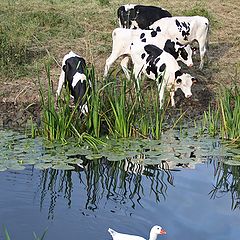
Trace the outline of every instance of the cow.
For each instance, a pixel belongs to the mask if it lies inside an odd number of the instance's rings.
[[[57,87],[56,97],[59,97],[64,83],[69,90],[71,95],[74,99],[74,103],[79,105],[78,106],[79,110],[84,114],[88,114],[88,107],[86,101],[86,96],[88,91],[91,87],[91,81],[87,79],[86,74],[85,76],[86,67],[86,63],[84,59],[72,51],[69,52],[69,53],[64,56],[62,63],[61,69],[61,73],[59,78],[58,89]]]
[[[175,59],[172,55],[152,44],[144,45],[145,44],[139,45],[131,45],[131,58],[134,66],[133,73],[138,83],[141,78],[141,75],[144,74],[151,79],[156,80],[158,88],[159,93],[159,97],[160,109],[163,105],[163,100],[165,88],[170,91],[171,101],[172,106],[175,106],[174,96],[176,89],[180,88],[184,94],[186,98],[192,97],[191,86],[197,80],[190,75],[190,74],[182,72],[180,67]]]
[[[192,50],[189,44],[184,45],[175,40],[172,40],[168,38],[159,31],[157,30],[139,30],[141,29],[136,30],[130,29],[117,28],[113,30],[112,35],[113,44],[112,45],[112,53],[106,61],[104,76],[107,76],[109,70],[111,66],[120,56],[124,56],[123,60],[121,61],[121,65],[124,72],[127,78],[130,79],[129,71],[127,65],[129,58],[128,56],[131,55],[131,45],[146,44],[144,45],[151,44],[155,45],[158,47],[171,54],[176,60],[180,60],[184,63],[189,66],[193,66],[192,57]]]
[[[202,69],[204,64],[204,56],[206,53],[208,47],[209,35],[209,21],[206,17],[198,16],[187,16],[189,17],[181,16],[171,17],[163,18],[154,22],[153,24],[148,27],[151,29],[160,31],[171,39],[175,39],[177,41],[182,44],[186,44],[191,43],[195,40],[199,43],[200,58],[200,64],[199,68]]]
[[[162,8],[154,6],[149,6],[130,4],[126,4],[128,5],[123,5],[118,8],[117,13],[119,24],[120,27],[125,28],[129,28],[134,29],[138,28],[143,29],[148,29],[149,26],[155,22],[155,21],[165,17],[171,17],[172,15],[166,10]]]

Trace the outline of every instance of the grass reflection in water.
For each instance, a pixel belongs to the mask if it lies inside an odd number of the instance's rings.
[[[72,202],[71,200],[73,189],[73,187],[80,188],[84,188],[85,196],[82,196],[81,202],[85,200],[84,207],[88,210],[95,211],[101,203],[101,201],[106,201],[110,200],[116,202],[121,205],[130,204],[132,208],[135,208],[137,204],[141,205],[142,196],[146,194],[154,194],[156,202],[166,199],[166,195],[168,187],[173,185],[173,176],[167,165],[145,166],[134,163],[126,159],[121,161],[108,161],[105,157],[98,160],[90,161],[83,157],[83,164],[75,166],[75,171],[67,171],[52,169],[47,169],[42,171],[40,186],[40,206],[42,209],[44,205],[49,205],[48,214],[48,218],[54,218],[54,209],[59,196],[62,195],[64,199],[67,199],[68,206],[71,207]],[[72,186],[77,183],[75,181],[73,185],[73,175],[76,170],[80,186]],[[143,183],[144,179],[150,187],[149,193],[147,192],[149,188],[144,188]],[[49,199],[49,204],[43,204]]]

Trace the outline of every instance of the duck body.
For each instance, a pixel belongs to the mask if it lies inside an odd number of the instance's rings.
[[[110,228],[109,227],[108,231],[111,235],[113,239],[114,240],[147,240],[144,238],[139,236],[133,235],[122,233],[117,232],[114,230]],[[162,229],[162,227],[155,225],[157,226],[152,227],[151,231],[150,232],[149,240],[156,240],[158,235],[161,234],[166,234],[166,231]]]
[[[109,227],[108,231],[111,235],[113,239],[114,240],[146,240],[145,238],[138,236],[127,234],[119,233],[110,228]]]

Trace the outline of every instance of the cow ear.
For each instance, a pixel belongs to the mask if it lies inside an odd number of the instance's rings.
[[[182,81],[179,77],[176,81],[177,84],[181,84]]]
[[[192,83],[197,83],[199,81],[195,78],[190,79],[192,80]]]

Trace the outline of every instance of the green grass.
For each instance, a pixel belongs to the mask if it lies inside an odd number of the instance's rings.
[[[209,20],[211,27],[216,27],[217,25],[217,21],[214,16],[212,12],[204,6],[204,3],[200,2],[201,3],[196,3],[192,8],[182,11],[182,15],[185,16],[195,16],[197,15],[206,17]]]
[[[35,232],[33,232],[34,240],[43,240],[46,235],[47,231],[46,229],[43,234],[41,236],[37,236]],[[6,227],[4,225],[3,227],[4,233],[5,237],[4,235],[4,240],[11,240],[11,238],[8,232]]]
[[[7,77],[12,77],[17,78],[25,76],[34,77],[34,69],[35,63],[42,64],[46,59],[51,58],[58,59],[60,52],[64,55],[67,51],[62,52],[62,48],[68,49],[73,46],[79,46],[74,50],[89,56],[89,61],[93,54],[101,54],[107,52],[106,43],[110,37],[106,32],[106,23],[103,25],[95,25],[90,23],[106,20],[105,15],[109,15],[110,10],[105,7],[110,3],[106,0],[78,1],[58,1],[60,0],[44,1],[34,0],[26,1],[0,1],[0,71]],[[99,11],[105,11],[104,15],[99,15]],[[94,33],[89,35],[89,31]],[[94,44],[97,40],[98,44]],[[107,21],[108,25],[111,22]]]
[[[237,83],[230,87],[221,87],[217,96],[215,105],[209,106],[209,110],[204,113],[203,124],[203,128],[207,130],[210,135],[214,136],[219,135],[224,139],[231,140],[236,142],[240,142],[240,116],[239,112],[240,108],[240,89]]]
[[[32,120],[30,130],[32,137],[39,135],[44,137],[51,141],[59,140],[65,144],[72,137],[77,139],[79,143],[86,141],[95,147],[101,142],[100,137],[107,136],[117,138],[144,138],[159,139],[166,126],[165,119],[168,104],[167,100],[164,108],[160,110],[158,94],[155,84],[152,80],[151,84],[141,81],[140,90],[136,92],[134,79],[128,80],[120,75],[116,75],[116,71],[109,75],[104,81],[100,81],[96,74],[93,66],[89,66],[86,71],[87,78],[91,80],[92,85],[90,93],[86,98],[88,105],[89,112],[85,115],[79,112],[78,105],[72,106],[69,92],[64,87],[61,97],[55,98],[55,93],[53,90],[50,69],[50,64],[46,64],[45,69],[48,86],[46,92],[39,79],[39,89],[41,101],[41,124],[38,128]],[[177,124],[177,120],[172,122],[174,128]]]

